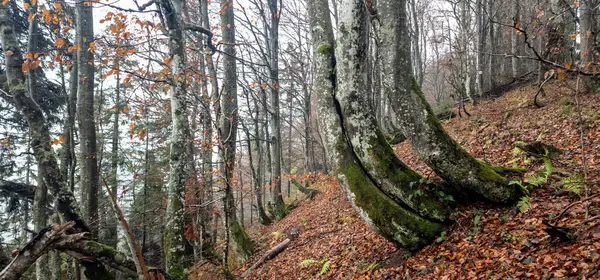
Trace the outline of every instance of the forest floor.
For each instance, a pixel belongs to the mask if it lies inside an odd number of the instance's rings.
[[[600,197],[576,205],[557,221],[558,226],[573,228],[574,242],[562,242],[548,235],[542,222],[557,216],[568,206],[586,197],[585,190],[592,194],[600,193],[600,94],[576,94],[572,87],[563,82],[546,85],[546,96],[542,99],[545,106],[539,109],[531,104],[537,87],[527,86],[514,90],[497,99],[484,101],[467,109],[472,116],[444,121],[444,128],[473,155],[497,165],[510,166],[517,164],[532,170],[525,175],[530,175],[544,168],[544,164],[515,153],[515,141],[539,141],[560,148],[564,153],[552,161],[554,173],[547,182],[530,194],[530,209],[520,209],[515,206],[493,206],[482,204],[458,207],[454,218],[456,222],[434,243],[408,258],[404,258],[402,253],[368,227],[357,215],[334,178],[323,176],[311,187],[320,191],[314,200],[304,201],[284,219],[270,226],[254,226],[249,229],[250,235],[257,243],[258,250],[252,258],[234,273],[238,275],[245,271],[269,249],[286,238],[286,232],[294,228],[299,229],[299,235],[285,251],[254,270],[246,279],[591,279],[600,275],[600,219],[585,219],[600,215]],[[408,143],[404,142],[393,148],[402,160],[425,176],[435,180],[435,175],[418,159]],[[564,190],[564,179],[579,173],[589,182],[586,188],[581,184],[581,196]],[[199,272],[196,279],[206,278],[207,274]],[[582,154],[582,128],[585,152]]]

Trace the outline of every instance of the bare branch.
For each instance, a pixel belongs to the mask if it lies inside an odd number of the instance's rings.
[[[35,189],[36,187],[32,185],[3,180],[0,180],[0,195],[6,196],[11,195],[15,195],[21,198],[27,199],[28,200],[33,201],[34,197]]]

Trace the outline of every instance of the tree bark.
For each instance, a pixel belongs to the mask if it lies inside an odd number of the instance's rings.
[[[476,13],[475,11],[477,31],[476,38],[476,63],[475,67],[476,77],[476,84],[477,96],[482,97],[484,92],[483,79],[484,62],[485,36],[485,29],[483,25],[485,21],[484,20],[483,7],[485,4],[485,0],[476,0]]]
[[[76,41],[79,46],[77,50],[78,74],[78,93],[77,108],[78,122],[80,134],[81,168],[80,175],[81,179],[80,183],[82,188],[82,202],[84,206],[84,216],[87,220],[91,231],[92,236],[97,237],[99,224],[98,215],[98,211],[99,175],[98,166],[95,117],[94,116],[94,82],[95,78],[94,55],[93,48],[89,47],[94,40],[93,21],[93,6],[85,2],[77,2],[76,7],[77,37]]]
[[[512,29],[511,34],[511,50],[513,57],[511,58],[512,78],[515,79],[519,76],[519,72],[520,68],[518,55],[519,55],[519,33]],[[520,13],[521,15],[520,5],[519,1],[513,1],[512,6],[512,12],[515,24],[521,24],[521,18]]]
[[[422,177],[408,167],[396,157],[392,149],[386,141],[375,119],[366,94],[366,54],[365,50],[367,37],[365,30],[366,22],[365,16],[356,5],[361,5],[351,1],[345,1],[343,6],[348,7],[341,11],[340,24],[336,51],[337,73],[337,90],[336,97],[338,108],[344,119],[342,123],[344,132],[354,153],[361,165],[368,173],[371,180],[384,192],[398,203],[400,203],[433,220],[442,221],[446,219],[447,210],[442,207],[436,207],[438,198],[427,192],[422,195],[414,195],[415,192],[419,193]],[[382,32],[379,37],[387,37],[393,35]],[[410,49],[410,39],[406,36],[407,42]],[[409,75],[413,69],[408,68]],[[321,51],[325,51],[325,47],[321,47]],[[356,18],[351,20],[351,16]]]
[[[313,38],[315,73],[314,91],[317,95],[319,120],[326,136],[326,149],[330,164],[338,173],[338,178],[352,203],[366,222],[389,240],[410,250],[417,250],[429,242],[441,229],[441,225],[437,222],[420,216],[414,211],[408,208],[406,203],[398,203],[381,190],[381,184],[367,171],[375,168],[363,165],[353,146],[352,138],[358,138],[349,133],[345,125],[349,122],[366,122],[362,117],[373,122],[374,118],[359,111],[366,102],[357,107],[347,106],[345,113],[336,92],[341,95],[340,99],[347,98],[357,92],[363,92],[365,85],[361,78],[361,62],[364,66],[364,47],[366,18],[362,1],[356,0],[343,1],[346,11],[340,18],[341,38],[347,38],[338,42],[338,59],[349,60],[340,65],[336,65],[333,33],[327,0],[309,1],[309,15]],[[397,158],[394,162],[390,157],[396,158],[385,149],[380,149],[392,164],[390,168],[398,168],[400,164]],[[375,147],[382,138],[376,130],[370,134],[377,136],[376,141],[369,143]],[[359,152],[366,153],[373,150],[373,147]],[[393,170],[390,172],[398,174],[404,170]],[[336,77],[336,66],[338,70],[340,77]],[[399,184],[399,189],[409,185]],[[419,211],[427,213],[433,213],[438,211]],[[354,109],[359,112],[353,112],[348,109]],[[438,208],[436,202],[432,208]],[[353,106],[359,102],[355,100]]]
[[[595,62],[595,50],[597,31],[598,30],[597,9],[598,1],[594,0],[581,0],[579,15],[580,29],[580,68],[584,71],[590,72],[592,67],[598,67],[596,66],[588,66]],[[583,76],[582,75],[581,80],[582,91],[587,92],[593,90],[593,77]]]
[[[207,85],[205,81],[203,84],[203,91],[205,95],[203,108],[204,120],[203,125],[205,132],[204,136],[203,159],[203,173],[204,185],[209,201],[213,200],[213,127],[213,120],[210,110],[212,102],[216,110],[214,112],[218,119],[220,112],[220,106],[218,101],[219,87],[215,66],[212,54],[213,50],[209,50],[206,55],[206,63],[212,91],[210,95],[206,89]],[[210,234],[208,231],[209,226],[213,220],[217,220],[209,207],[206,212],[206,219],[205,224],[210,246],[205,246],[213,250],[216,243],[217,231],[216,226]],[[205,29],[210,29],[210,20],[208,10],[208,0],[202,0],[200,4],[202,20],[202,24]]]
[[[282,150],[281,127],[281,117],[279,101],[279,67],[278,63],[279,49],[279,27],[280,11],[278,7],[279,0],[269,0],[269,6],[271,19],[269,33],[270,31],[270,60],[269,64],[270,76],[270,89],[271,93],[270,97],[271,113],[271,130],[272,134],[270,139],[272,152],[271,152],[273,168],[272,174],[274,195],[273,199],[274,204],[273,213],[276,219],[282,219],[285,215],[285,207],[282,193],[281,174],[282,176],[281,166]]]
[[[185,237],[184,203],[186,183],[190,176],[189,164],[190,156],[187,143],[190,139],[190,131],[188,118],[186,94],[186,80],[185,63],[186,63],[182,13],[184,3],[180,0],[162,0],[158,3],[168,31],[168,44],[172,79],[170,81],[171,86],[169,92],[171,99],[170,105],[172,125],[169,163],[170,167],[168,183],[168,199],[166,217],[167,223],[165,227],[163,248],[165,255],[165,268],[168,273],[176,277],[183,277],[185,268],[189,265],[185,255],[186,242]]]
[[[219,138],[222,142],[221,147],[222,159],[224,163],[222,172],[225,180],[225,192],[224,201],[225,219],[228,229],[226,233],[224,259],[224,269],[228,271],[228,248],[230,239],[233,239],[233,247],[236,253],[236,257],[242,261],[246,260],[253,252],[253,247],[247,234],[238,221],[236,214],[232,186],[232,179],[236,161],[236,146],[238,118],[237,78],[235,40],[235,21],[233,5],[233,0],[221,0],[221,21],[223,41],[225,45],[224,50],[225,56],[223,60],[223,72],[224,70],[221,104],[224,116],[221,121],[221,126],[219,129]]]
[[[405,135],[417,153],[420,159],[429,165],[437,174],[454,187],[462,191],[475,192],[492,201],[501,202],[507,202],[514,201],[519,195],[517,188],[509,185],[506,179],[495,172],[488,166],[470,156],[467,152],[446,133],[425,98],[418,85],[411,76],[410,59],[410,44],[406,32],[406,13],[404,9],[403,1],[381,0],[378,2],[382,25],[380,41],[382,56],[386,58],[383,62],[382,77],[384,88],[398,114]]]

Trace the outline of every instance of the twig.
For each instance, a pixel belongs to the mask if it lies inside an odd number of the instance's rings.
[[[557,223],[559,218],[560,219],[568,210],[569,210],[574,206],[579,204],[590,200],[597,197],[600,197],[600,193],[598,193],[581,200],[580,200],[571,204],[564,209],[559,215],[554,218],[550,219],[552,220],[556,220]],[[554,224],[555,226],[556,224],[556,223]]]
[[[116,215],[120,221],[122,227],[126,233],[126,239],[129,246],[132,254],[135,255],[134,261],[138,275],[141,280],[147,280],[151,279],[146,266],[141,250],[137,244],[135,237],[120,208],[117,202],[116,196],[111,190],[109,186],[104,178],[102,178],[110,198],[112,207]]]

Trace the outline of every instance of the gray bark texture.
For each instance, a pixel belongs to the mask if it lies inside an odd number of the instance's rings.
[[[82,200],[85,217],[91,230],[92,236],[97,237],[99,225],[98,214],[99,175],[98,166],[98,158],[96,136],[96,129],[94,113],[94,82],[95,78],[94,55],[94,51],[90,47],[90,43],[94,42],[93,21],[93,8],[85,2],[78,2],[76,5],[76,15],[77,39],[76,41],[79,46],[77,50],[78,74],[78,88],[77,111],[78,121],[80,136],[81,167],[80,174],[81,179],[80,184],[82,191]]]
[[[489,200],[497,202],[511,202],[518,198],[519,192],[517,188],[509,185],[507,179],[494,172],[491,167],[473,158],[456,142],[446,133],[411,74],[410,57],[410,43],[406,29],[406,16],[404,1],[386,0],[378,1],[382,26],[380,37],[381,55],[387,59],[382,61],[383,65],[382,73],[383,89],[389,97],[397,114],[405,135],[421,159],[449,184],[461,191],[478,193]]]
[[[184,3],[180,0],[161,0],[159,5],[168,33],[168,41],[171,72],[172,76],[170,90],[171,103],[170,101],[172,125],[170,149],[170,167],[168,183],[168,199],[166,217],[167,223],[165,227],[163,248],[165,253],[165,266],[167,273],[176,277],[183,277],[185,269],[189,264],[185,257],[185,251],[186,241],[184,235],[185,231],[184,224],[184,204],[186,184],[190,176],[189,164],[190,158],[188,143],[190,136],[186,97],[185,63],[186,63],[182,13]]]
[[[409,198],[410,194],[403,197],[398,192],[394,197],[390,185],[383,187],[386,183],[383,174],[398,174],[399,181],[406,180],[397,191],[404,192],[409,185],[408,180],[413,177],[418,180],[419,176],[408,169],[402,169],[402,163],[395,158],[377,127],[374,117],[364,113],[371,111],[363,104],[357,106],[360,101],[356,95],[366,92],[364,65],[365,64],[366,16],[364,12],[364,2],[351,0],[342,3],[345,10],[340,17],[340,28],[341,34],[337,49],[337,59],[343,62],[337,66],[332,27],[327,0],[317,0],[309,2],[309,14],[313,40],[315,71],[314,91],[317,95],[319,121],[325,135],[328,160],[337,173],[339,179],[351,202],[365,221],[389,240],[409,250],[417,250],[428,243],[441,229],[441,225],[432,217],[427,219],[416,213],[443,218],[442,208],[435,201],[426,209],[419,207],[421,200]],[[390,170],[377,168],[377,160],[387,160]],[[415,207],[411,208],[401,199],[405,199]],[[364,135],[357,132],[359,128],[365,131]]]
[[[279,67],[278,63],[279,49],[279,27],[280,11],[278,7],[279,0],[269,0],[269,6],[271,19],[269,33],[270,31],[270,82],[271,96],[271,131],[274,135],[271,135],[271,142],[273,171],[271,175],[273,179],[274,201],[274,207],[273,211],[276,219],[282,219],[285,215],[285,207],[282,193],[281,174],[282,176],[281,166],[282,150],[281,127],[281,117],[279,101]]]
[[[247,234],[244,229],[240,224],[236,216],[235,203],[231,183],[236,161],[236,145],[238,121],[237,75],[236,63],[235,36],[235,21],[233,5],[234,5],[234,0],[221,0],[221,7],[222,11],[221,18],[223,41],[225,45],[224,50],[223,69],[224,73],[223,82],[223,88],[221,100],[221,106],[224,116],[221,121],[220,135],[222,158],[224,162],[222,171],[225,179],[225,190],[224,205],[226,222],[228,230],[226,244],[224,259],[226,262],[228,251],[228,243],[232,238],[233,244],[233,248],[236,253],[236,257],[242,261],[246,260],[252,253],[253,249],[252,244]]]
[[[593,69],[589,66],[596,61],[595,54],[596,39],[598,28],[598,0],[582,0],[581,2],[579,14],[580,30],[580,66],[583,71],[589,72]],[[582,91],[587,92],[593,90],[593,77],[582,76],[581,81]]]

